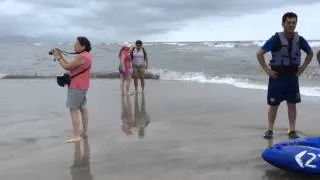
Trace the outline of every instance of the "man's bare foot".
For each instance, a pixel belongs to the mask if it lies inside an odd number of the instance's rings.
[[[77,142],[81,141],[81,137],[73,137],[73,138],[66,140],[65,143],[68,143]]]

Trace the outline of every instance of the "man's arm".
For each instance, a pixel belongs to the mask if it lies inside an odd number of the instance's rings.
[[[148,55],[144,47],[143,46],[144,56],[145,64],[146,62],[145,68],[148,69]]]
[[[266,63],[265,61],[264,54],[267,52],[263,50],[265,49],[259,48],[256,55],[259,63],[262,69],[267,73],[268,68],[269,68]]]
[[[305,58],[304,62],[299,68],[298,75],[300,75],[303,71],[304,73],[304,71],[311,61],[313,57],[313,53],[312,49],[306,40],[301,36],[300,38],[301,44],[301,49],[307,54]]]
[[[264,54],[270,51],[271,51],[272,47],[274,46],[275,40],[275,36],[272,36],[271,38],[266,41],[264,45],[260,48],[258,50],[256,54],[258,61],[260,65],[266,74],[267,74],[273,77],[276,77],[276,72],[272,71],[267,65],[265,61]]]

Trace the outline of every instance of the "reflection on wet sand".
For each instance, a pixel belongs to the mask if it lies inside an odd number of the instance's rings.
[[[268,143],[266,148],[271,148],[269,147],[273,146],[274,142],[273,144],[273,138],[267,140]]]
[[[91,173],[90,162],[90,146],[88,140],[89,139],[84,139],[83,142],[83,153],[82,155],[81,146],[81,142],[74,143],[75,148],[74,155],[74,160],[73,164],[70,168],[70,172],[72,177],[72,180],[93,180],[93,177]]]
[[[148,125],[150,122],[150,117],[146,110],[146,99],[144,94],[142,94],[141,100],[141,104],[139,104],[139,95],[135,95],[134,100],[134,113],[133,115],[131,100],[129,95],[122,96],[121,99],[122,108],[121,117],[123,123],[121,127],[121,128],[124,133],[128,135],[132,135],[133,133],[133,128],[135,132],[136,130],[137,132],[137,136],[139,136],[139,138],[144,138],[145,134],[145,130]]]
[[[320,178],[320,176],[314,175],[305,175],[288,171],[286,171],[279,169],[270,169],[266,170],[264,175],[263,178],[263,179],[270,180],[319,180]]]
[[[121,98],[121,102],[122,108],[121,115],[122,123],[121,128],[123,132],[127,135],[132,135],[133,117],[132,110],[132,106],[130,98],[130,95],[122,95]]]
[[[138,136],[141,138],[144,138],[145,134],[145,130],[148,125],[150,122],[150,117],[148,113],[146,111],[145,95],[143,94],[142,93],[141,104],[139,108],[139,98],[137,94],[135,97],[135,107],[134,118],[134,122],[133,124],[135,128],[136,128],[138,132]]]

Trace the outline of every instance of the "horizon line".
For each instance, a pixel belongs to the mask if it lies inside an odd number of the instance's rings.
[[[259,39],[261,40],[256,39],[258,40],[196,40],[198,41],[193,40],[175,41],[143,41],[143,43],[191,43],[208,42],[246,42],[263,41],[267,41],[265,40]],[[34,41],[35,42],[28,41],[30,42],[25,41],[17,42],[19,41],[15,41],[9,42],[11,41],[7,41],[1,42],[0,40],[0,44],[10,44],[8,43],[16,44],[25,43],[23,44],[38,43],[73,43],[73,41],[63,41],[57,42],[59,41],[54,42],[50,41],[38,41],[40,42]],[[125,41],[95,41],[91,40],[91,42],[95,42],[92,44],[103,43],[122,43]],[[309,39],[311,40],[306,40],[309,41],[320,41],[320,39]],[[128,41],[132,43],[136,41]]]

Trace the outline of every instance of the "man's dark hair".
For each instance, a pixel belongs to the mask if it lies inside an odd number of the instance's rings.
[[[141,40],[137,40],[136,43],[137,44],[138,44],[142,45],[142,41]]]
[[[289,18],[296,18],[294,19],[298,20],[297,14],[296,14],[293,12],[288,12],[284,14],[282,18],[282,23],[285,23],[288,17]]]
[[[77,39],[79,42],[81,46],[85,46],[85,51],[90,52],[92,48],[91,49],[91,44],[89,40],[85,37],[81,36],[77,37]]]

